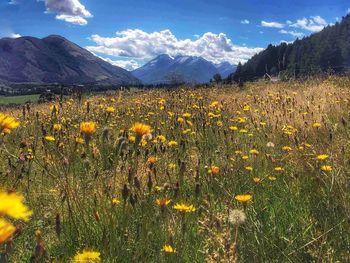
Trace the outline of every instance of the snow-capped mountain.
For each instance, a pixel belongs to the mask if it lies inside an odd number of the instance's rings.
[[[162,54],[153,59],[141,67],[133,71],[132,74],[146,84],[155,84],[168,83],[174,81],[175,77],[179,82],[194,83],[205,83],[210,81],[216,73],[220,73],[223,78],[226,77],[235,70],[235,66],[233,66],[228,63],[215,64],[201,57],[191,56],[180,56],[172,57],[166,54]]]

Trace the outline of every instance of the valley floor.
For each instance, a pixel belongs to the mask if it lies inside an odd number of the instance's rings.
[[[118,92],[114,94],[88,97],[79,102],[71,97],[54,104],[33,104],[25,110],[3,112],[0,116],[0,173],[0,195],[8,202],[0,201],[0,224],[5,224],[8,228],[0,227],[0,261],[6,259],[10,262],[54,262],[79,262],[83,259],[106,262],[350,262],[350,143],[350,79],[330,77],[329,79],[274,84],[262,82],[247,84],[243,90],[233,87],[217,87],[209,89],[182,89],[170,91],[154,90],[142,92]],[[15,121],[8,116],[16,117],[20,124]]]

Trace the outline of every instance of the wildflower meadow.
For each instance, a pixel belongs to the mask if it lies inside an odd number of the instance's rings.
[[[116,91],[93,95],[63,97],[51,103],[29,104],[16,108],[0,107],[0,262],[350,262],[350,79],[331,76],[327,79],[274,83],[260,81],[248,84],[242,89],[231,86],[216,86],[208,88],[192,88]]]

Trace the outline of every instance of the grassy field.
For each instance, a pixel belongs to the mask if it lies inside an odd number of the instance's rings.
[[[331,78],[324,80],[270,84],[262,82],[247,84],[243,91],[231,86],[194,90],[185,88],[171,91],[154,90],[136,93],[118,93],[85,98],[80,104],[68,98],[62,103],[33,105],[27,112],[3,112],[17,118],[20,123],[9,128],[0,117],[3,133],[0,139],[0,184],[3,189],[2,195],[21,208],[10,214],[11,207],[0,202],[0,215],[17,228],[6,236],[0,224],[0,254],[12,262],[57,262],[120,262],[350,262],[350,143],[350,80],[343,78]],[[33,212],[28,221],[24,213],[25,208]],[[5,189],[23,197],[17,199]]]
[[[16,96],[0,96],[0,105],[17,104],[23,104],[29,101],[34,103],[38,101],[40,95],[36,94],[32,95]]]

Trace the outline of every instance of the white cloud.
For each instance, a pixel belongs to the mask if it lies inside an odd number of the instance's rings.
[[[250,24],[250,21],[246,19],[245,19],[241,21],[241,24]]]
[[[106,58],[99,56],[98,57],[111,64],[115,66],[117,66],[125,69],[130,71],[133,70],[134,70],[140,67],[140,64],[136,61],[132,59],[130,60],[113,60],[109,58]]]
[[[18,0],[11,0],[7,3],[13,5],[15,4],[18,4]]]
[[[284,24],[277,22],[273,22],[261,21],[261,26],[265,27],[278,28],[283,28],[284,26]]]
[[[92,35],[91,40],[97,45],[85,47],[91,52],[118,57],[125,57],[135,59],[141,59],[145,61],[150,59],[160,54],[167,54],[172,56],[181,55],[185,55],[200,56],[215,63],[219,63],[225,61],[235,64],[246,61],[255,54],[261,51],[261,48],[250,48],[236,45],[223,33],[217,34],[208,32],[194,40],[190,39],[179,39],[168,29],[162,31],[149,33],[138,29],[129,29],[116,33],[116,37],[104,37],[97,35]]]
[[[20,34],[12,33],[8,36],[11,38],[18,38],[22,36]]]
[[[350,8],[347,9],[347,14],[350,14]]]
[[[282,29],[282,30],[279,31],[279,33],[284,34],[288,34],[293,36],[294,37],[300,38],[304,36],[304,34],[300,32],[292,31],[290,31]]]
[[[86,19],[80,16],[73,16],[61,14],[62,15],[56,15],[56,19],[65,21],[73,24],[80,25],[87,25],[87,23],[88,23]]]
[[[79,25],[85,25],[88,23],[86,19],[87,18],[91,18],[92,14],[88,11],[84,5],[80,3],[80,0],[44,0],[45,2],[46,8],[46,12],[51,13],[56,13],[56,19]]]
[[[291,27],[298,28],[309,31],[313,32],[317,32],[321,31],[324,27],[328,25],[328,23],[322,17],[318,16],[311,16],[309,19],[305,18],[300,19],[296,21],[296,22],[289,25]]]

